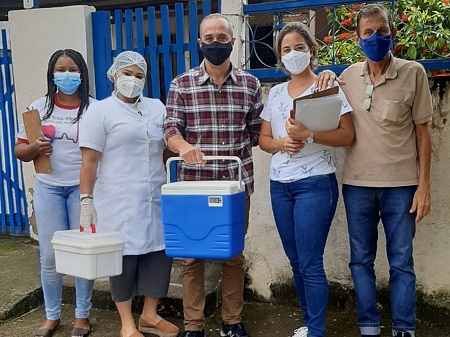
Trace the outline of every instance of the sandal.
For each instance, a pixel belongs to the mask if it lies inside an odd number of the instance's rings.
[[[58,318],[57,323],[57,324],[53,329],[49,328],[40,328],[35,332],[34,337],[52,337],[54,332],[59,328],[60,324],[60,320]]]
[[[71,333],[71,336],[74,337],[88,337],[91,331],[90,327],[89,329],[87,329],[78,327],[74,327]]]
[[[128,337],[143,337],[143,335],[139,332],[134,332],[133,334]],[[123,337],[123,334],[121,329],[119,333],[120,337]]]
[[[138,330],[143,333],[147,333],[154,334],[161,337],[177,337],[179,333],[179,328],[175,325],[164,319],[160,317],[157,324],[150,324],[140,317],[139,320],[139,326]]]
[[[88,324],[89,322],[89,328],[85,328],[79,327],[74,326],[71,333],[71,337],[85,337],[89,336],[90,332],[91,332],[91,328],[89,320],[87,319]]]

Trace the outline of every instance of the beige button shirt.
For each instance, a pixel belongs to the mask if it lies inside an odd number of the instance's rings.
[[[419,63],[391,57],[391,62],[386,72],[378,82],[374,84],[371,105],[369,110],[364,109],[363,100],[369,96],[365,91],[367,85],[371,83],[366,62],[353,64],[343,72],[341,78],[347,83],[342,88],[353,110],[352,116],[355,128],[355,142],[348,150],[344,166],[343,183],[356,186],[381,187],[410,186],[418,184],[417,156],[415,130],[415,125],[429,122],[432,110],[431,96],[425,70]]]

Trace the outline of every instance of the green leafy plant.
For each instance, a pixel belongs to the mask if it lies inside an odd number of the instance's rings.
[[[450,9],[449,0],[403,0],[395,2],[395,8],[393,14],[394,20],[397,30],[393,52],[396,57],[412,60],[450,58],[449,48],[450,38]],[[364,55],[353,39],[353,33],[356,27],[356,14],[364,4],[357,5],[347,5],[336,7],[334,10],[330,7],[325,8],[330,29],[329,34],[320,41],[319,62],[324,65],[333,63],[340,64],[348,64],[364,60]],[[445,69],[435,71],[429,71],[430,76],[450,75]],[[386,2],[385,6],[390,9],[390,4]]]

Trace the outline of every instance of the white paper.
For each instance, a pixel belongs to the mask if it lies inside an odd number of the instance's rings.
[[[313,132],[327,131],[337,129],[339,124],[340,114],[342,106],[342,101],[338,95],[331,95],[317,98],[303,99],[297,99],[294,101],[295,107],[295,119],[299,121]],[[332,147],[320,144],[314,143],[309,144],[305,142],[305,146],[298,154],[291,156],[294,158],[305,156],[327,149],[333,148]]]

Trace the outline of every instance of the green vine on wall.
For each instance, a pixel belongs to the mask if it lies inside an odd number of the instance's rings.
[[[395,8],[393,12],[394,23],[397,29],[397,34],[393,46],[393,54],[398,57],[411,60],[450,58],[449,46],[450,40],[450,9],[449,0],[404,0],[395,2]],[[354,33],[356,26],[356,15],[364,4],[338,6],[337,8],[326,7],[328,22],[330,29],[329,34],[320,41],[319,61],[322,65],[331,64],[333,60],[337,64],[351,64],[365,59],[364,55],[354,40]],[[450,76],[450,72],[447,68],[434,71],[428,71],[429,76]],[[386,2],[385,7],[391,10],[390,4]]]

